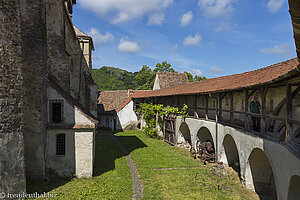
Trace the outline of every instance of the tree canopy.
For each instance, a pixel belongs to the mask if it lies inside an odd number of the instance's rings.
[[[166,61],[161,62],[163,63],[157,63],[153,71],[148,65],[143,65],[141,69],[137,72],[130,72],[117,68],[106,66],[99,69],[93,69],[92,74],[97,84],[100,91],[109,90],[124,90],[129,89],[148,90],[152,90],[154,84],[155,78],[157,72],[178,72],[173,68],[172,68],[171,64]],[[187,75],[189,82],[201,81],[206,79],[203,75],[203,77],[197,75],[193,76],[190,72],[184,71]]]

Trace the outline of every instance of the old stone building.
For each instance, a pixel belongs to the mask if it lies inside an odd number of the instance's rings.
[[[42,178],[53,172],[65,176],[75,174],[79,177],[88,177],[92,175],[94,156],[94,143],[97,109],[97,87],[91,75],[91,52],[94,48],[92,38],[75,28],[72,22],[73,6],[77,0],[7,0],[0,2],[0,115],[0,191],[18,193],[26,190],[26,178]]]
[[[119,107],[136,91],[132,90],[118,90],[114,91],[104,91],[100,92],[98,99],[98,119],[99,121],[98,126],[101,127],[108,127],[112,129],[113,130],[122,130],[128,125],[132,122],[137,120],[136,116],[133,110],[133,104],[128,105],[126,108],[119,109]]]

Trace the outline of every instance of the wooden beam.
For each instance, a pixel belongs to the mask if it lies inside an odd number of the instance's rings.
[[[251,96],[257,91],[257,89],[253,89],[255,90],[252,90],[248,96],[248,99],[252,97]]]
[[[286,104],[286,96],[276,107],[270,115],[272,115],[277,116],[281,110],[282,107],[284,107],[282,106]],[[292,93],[292,99],[294,99],[299,92],[300,90],[300,86],[298,86]],[[274,125],[275,121],[273,120],[269,120],[267,125],[267,129],[268,131],[269,127]]]
[[[197,95],[198,94],[194,95],[194,110],[197,114]]]
[[[233,124],[233,95],[234,97],[233,92],[229,92],[230,102],[230,124]]]
[[[223,98],[222,93],[219,93],[219,102],[218,100],[219,106],[219,110],[218,108],[219,112],[219,117],[218,115],[219,122],[222,122],[222,101],[224,97]]]
[[[208,95],[205,95],[205,117],[207,121],[208,119],[208,99],[209,99]]]
[[[260,93],[261,101],[262,101],[261,104],[261,129],[261,133],[265,133],[266,131],[266,125],[265,121],[266,122],[265,118],[266,112],[266,96],[268,89],[267,87],[263,87],[259,89]]]
[[[245,128],[246,130],[250,130],[250,127],[247,113],[248,111],[249,97],[248,92],[249,92],[247,88],[245,91]]]
[[[286,129],[285,140],[287,144],[288,137],[291,133],[290,134],[290,130],[292,130],[291,124],[289,124],[289,120],[287,119],[292,118],[292,90],[290,85],[288,85],[286,89]]]

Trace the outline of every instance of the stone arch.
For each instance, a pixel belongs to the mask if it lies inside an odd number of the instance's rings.
[[[187,124],[188,123],[183,122],[180,126],[179,131],[182,135],[186,143],[189,143],[191,146],[191,137],[190,130]]]
[[[268,200],[277,199],[277,195],[275,179],[274,178],[273,171],[268,158],[264,151],[258,148],[254,148],[256,149],[253,149],[248,159],[246,166],[246,170],[245,177],[246,187],[256,192],[260,198],[262,200]]]
[[[295,175],[291,177],[290,180],[288,194],[288,198],[286,199],[291,200],[298,200],[300,196],[300,176]]]
[[[209,140],[213,143],[211,144],[214,144],[214,141],[211,133],[209,129],[205,127],[202,127],[198,130],[197,135],[197,140],[198,138],[201,142],[205,142]]]
[[[238,172],[240,176],[240,166],[239,155],[236,144],[232,136],[228,134],[224,137],[223,143],[224,151],[223,153],[225,154],[221,157],[224,157],[223,161],[231,167],[237,172]]]

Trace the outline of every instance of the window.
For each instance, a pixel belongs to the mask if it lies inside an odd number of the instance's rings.
[[[50,100],[50,122],[53,123],[62,123],[63,119],[63,100]]]
[[[109,118],[106,118],[106,126],[109,126]]]
[[[64,156],[65,154],[65,134],[60,134],[56,135],[56,155]]]

